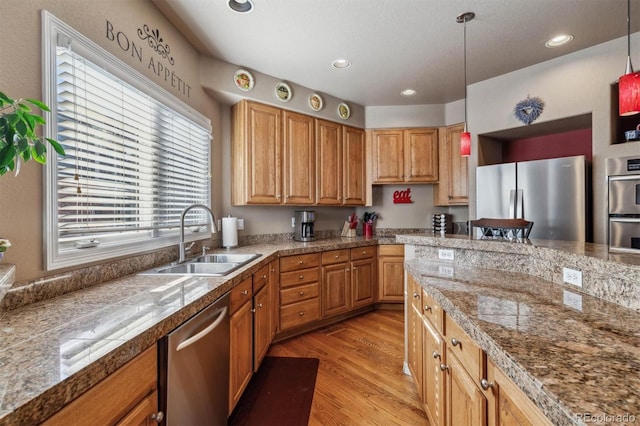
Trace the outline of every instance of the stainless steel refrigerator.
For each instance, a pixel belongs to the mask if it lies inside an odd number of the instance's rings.
[[[529,238],[536,239],[575,241],[591,241],[590,189],[587,164],[584,156],[567,157],[483,166],[476,167],[476,218],[521,218],[534,222]]]

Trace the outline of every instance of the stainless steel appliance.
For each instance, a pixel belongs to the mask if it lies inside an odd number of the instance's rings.
[[[166,425],[226,425],[228,415],[229,363],[229,292],[180,326],[160,341],[160,383],[161,393],[160,402],[161,408],[166,414]]]
[[[294,240],[299,241],[306,242],[315,240],[314,229],[315,215],[315,211],[294,211],[294,224],[295,228],[294,233]]]
[[[637,157],[608,158],[606,162],[606,171],[608,182],[608,219],[609,249],[613,252],[631,252],[636,253],[640,251],[640,156]]]
[[[508,219],[521,218],[534,223],[529,238],[574,241],[591,241],[591,219],[589,175],[584,155],[543,160],[539,160],[483,166],[476,167],[476,182],[477,218],[498,219]]]

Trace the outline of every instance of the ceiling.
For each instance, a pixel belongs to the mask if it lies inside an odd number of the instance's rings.
[[[456,22],[456,17],[462,12],[475,11],[475,19],[467,23],[467,81],[471,84],[598,44],[627,34],[627,0],[253,0],[254,8],[250,13],[242,14],[231,11],[226,0],[153,0],[160,9],[203,54],[364,106],[441,104],[464,98],[463,25]],[[545,41],[561,32],[575,36],[570,44],[552,49],[545,47]],[[640,0],[631,0],[631,32],[640,30]],[[353,64],[347,69],[335,69],[330,65],[336,58],[348,58]],[[400,96],[400,91],[412,87],[418,93],[411,97]],[[624,71],[626,52],[620,50],[620,72]],[[640,46],[632,45],[634,58]]]

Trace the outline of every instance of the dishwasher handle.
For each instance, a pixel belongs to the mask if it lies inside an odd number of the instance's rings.
[[[225,317],[227,313],[228,308],[225,306],[221,311],[217,319],[207,327],[191,337],[190,337],[179,344],[176,349],[176,352],[181,350],[193,344],[201,339],[207,335],[215,329],[222,321]]]

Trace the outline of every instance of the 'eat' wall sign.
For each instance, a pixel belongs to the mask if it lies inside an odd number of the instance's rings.
[[[401,191],[395,191],[393,195],[393,203],[396,204],[413,203],[410,193],[410,188],[405,189],[407,190]]]

